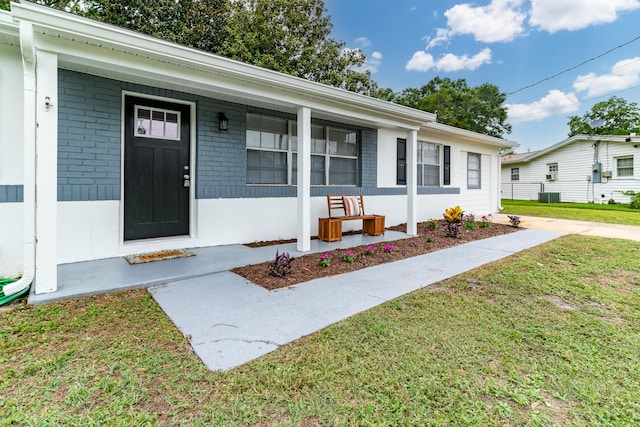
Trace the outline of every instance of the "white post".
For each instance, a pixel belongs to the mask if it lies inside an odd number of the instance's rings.
[[[36,235],[37,236],[35,289],[37,294],[57,291],[57,159],[58,137],[58,59],[56,54],[47,52],[37,51],[36,56],[36,114],[38,126],[36,130]]]
[[[310,158],[311,128],[311,110],[306,107],[299,107],[297,113],[297,250],[303,252],[310,251],[310,220],[310,174],[311,162]]]
[[[407,132],[406,157],[406,168],[407,212],[407,234],[412,235],[417,235],[417,151],[417,130],[411,130]]]

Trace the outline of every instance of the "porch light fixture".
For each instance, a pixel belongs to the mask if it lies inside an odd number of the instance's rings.
[[[219,121],[219,130],[222,131],[228,131],[228,119],[224,113],[223,112],[219,112],[217,116],[217,117]]]

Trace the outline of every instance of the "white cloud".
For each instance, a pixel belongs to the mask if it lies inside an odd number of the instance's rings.
[[[359,72],[363,72],[370,71],[372,74],[377,72],[378,69],[382,62],[383,57],[382,53],[378,51],[374,51],[374,52],[366,57],[364,64],[358,67],[352,67],[352,69]],[[345,51],[351,52],[355,52],[360,55],[364,54],[358,49],[350,49],[346,48],[342,50],[344,54]]]
[[[365,63],[365,69],[369,70],[372,74],[376,72],[381,64],[383,56],[381,52],[375,51],[367,58],[367,59]]]
[[[533,26],[552,33],[563,30],[578,30],[593,25],[615,22],[620,12],[631,11],[640,8],[640,0],[634,0],[531,0],[532,8],[529,22]]]
[[[406,65],[405,69],[409,71],[427,71],[434,67],[435,63],[434,59],[432,55],[424,51],[416,51]]]
[[[547,95],[539,100],[529,104],[505,104],[508,111],[508,121],[512,123],[535,121],[543,119],[551,115],[558,114],[564,114],[577,111],[579,107],[579,101],[574,93],[567,93],[557,90],[550,90]]]
[[[456,56],[450,53],[445,55],[436,62],[436,69],[440,71],[448,72],[466,69],[467,70],[475,70],[483,64],[491,62],[492,53],[489,48],[485,48],[471,58],[466,55],[460,56]]]
[[[471,58],[467,55],[457,56],[450,53],[443,56],[436,61],[433,56],[425,51],[421,51],[415,52],[411,59],[410,59],[404,68],[409,71],[428,71],[432,68],[439,71],[449,72],[463,70],[474,70],[486,63],[491,63],[492,53],[489,48],[485,48]]]
[[[447,41],[451,38],[452,34],[450,30],[442,28],[438,28],[436,34],[436,36],[432,39],[425,37],[429,41],[427,45],[427,49],[429,49]]]
[[[524,32],[523,23],[527,15],[520,11],[524,0],[492,0],[487,6],[474,6],[470,3],[458,4],[447,10],[444,14],[447,18],[447,29],[439,29],[435,39],[438,43],[448,39],[451,35],[464,34],[470,34],[478,41],[488,43],[511,41]]]
[[[365,48],[366,47],[371,46],[372,43],[368,38],[364,37],[358,37],[355,41],[357,45],[361,48]]]
[[[587,97],[595,97],[616,91],[624,90],[636,86],[640,84],[640,57],[637,57],[617,62],[608,74],[597,75],[593,72],[586,75],[579,75],[573,84],[574,89],[579,92],[587,91]]]

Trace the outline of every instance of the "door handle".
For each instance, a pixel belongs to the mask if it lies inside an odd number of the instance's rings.
[[[184,174],[183,177],[183,179],[188,180],[190,179],[190,175],[188,174]]]

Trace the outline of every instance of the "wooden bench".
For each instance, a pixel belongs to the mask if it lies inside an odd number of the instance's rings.
[[[328,195],[327,198],[329,217],[325,218],[319,218],[318,233],[318,239],[326,241],[337,241],[342,240],[342,221],[363,220],[362,234],[376,235],[380,235],[384,234],[384,226],[385,216],[379,215],[366,215],[364,208],[363,195]],[[347,212],[353,212],[353,215],[347,215]],[[348,205],[345,210],[345,199]],[[335,215],[339,211],[342,215]]]

